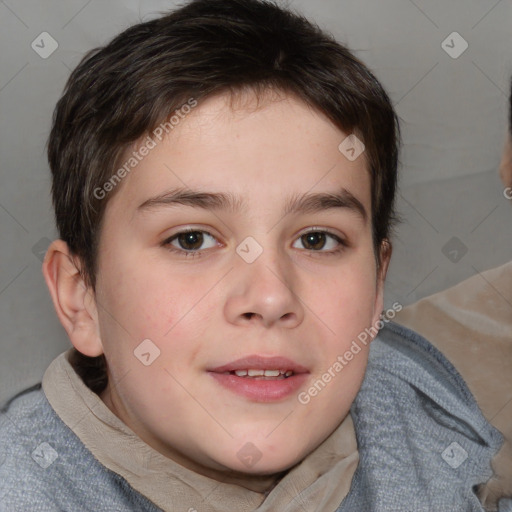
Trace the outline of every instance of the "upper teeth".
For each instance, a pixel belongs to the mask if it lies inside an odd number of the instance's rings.
[[[276,377],[283,373],[287,377],[292,375],[293,371],[272,370],[252,369],[246,370],[236,370],[235,373],[236,375],[241,377],[245,376],[256,377],[254,376]]]

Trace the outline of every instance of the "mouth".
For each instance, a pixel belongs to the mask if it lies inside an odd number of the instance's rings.
[[[307,368],[287,358],[278,357],[248,356],[215,368],[207,370],[215,381],[228,390],[256,402],[271,402],[285,399],[291,394],[299,389],[307,379],[309,372]]]
[[[249,369],[245,369],[228,372],[223,372],[224,375],[236,375],[237,377],[248,378],[258,380],[282,380],[290,377],[294,375],[294,372],[291,370],[275,370]]]

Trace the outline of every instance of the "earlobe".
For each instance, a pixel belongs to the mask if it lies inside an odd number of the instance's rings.
[[[66,331],[71,342],[76,349],[85,355],[92,357],[101,355],[103,351],[100,335],[96,305],[93,290],[87,287],[73,258],[66,243],[61,240],[55,240],[48,248],[42,267],[43,274],[51,295],[58,318]]]

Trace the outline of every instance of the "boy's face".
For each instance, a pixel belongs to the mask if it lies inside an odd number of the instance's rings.
[[[351,162],[337,148],[347,136],[322,116],[291,96],[264,102],[257,108],[251,96],[233,109],[225,96],[216,96],[197,106],[144,158],[124,181],[106,208],[99,249],[99,267],[96,292],[97,324],[109,369],[109,385],[101,398],[138,436],[165,455],[189,467],[260,474],[279,472],[294,465],[320,444],[346,416],[363,379],[369,347],[359,343],[361,350],[348,361],[343,356],[360,333],[378,320],[382,309],[381,282],[377,278],[371,226],[370,178],[363,155]],[[246,377],[223,373],[234,370],[293,370],[293,376]],[[336,364],[340,355],[345,362],[341,371]],[[317,382],[317,393],[307,391]],[[331,378],[321,376],[331,369]]]

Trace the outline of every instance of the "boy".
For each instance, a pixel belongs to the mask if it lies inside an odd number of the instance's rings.
[[[58,316],[75,348],[57,358],[45,373],[41,389],[29,389],[5,406],[2,422],[1,510],[143,510],[224,511],[483,510],[472,488],[491,477],[490,460],[502,444],[501,434],[485,421],[465,385],[448,361],[422,338],[397,325],[386,324],[395,309],[381,319],[383,284],[391,252],[389,237],[396,181],[399,130],[391,102],[377,80],[350,52],[301,17],[269,3],[252,0],[196,0],[167,16],[128,29],[106,46],[90,53],[72,74],[55,112],[48,151],[53,177],[53,197],[60,237],[49,249],[42,267]]]

